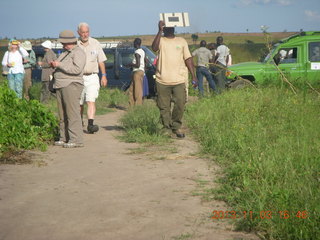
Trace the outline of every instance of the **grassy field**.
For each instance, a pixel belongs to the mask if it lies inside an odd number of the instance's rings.
[[[230,212],[212,216],[217,221],[228,217],[239,230],[256,231],[266,239],[284,239],[315,240],[320,238],[320,197],[320,133],[318,129],[320,98],[316,93],[302,90],[295,94],[286,88],[265,87],[267,88],[252,88],[229,91],[217,96],[202,99],[188,104],[184,119],[189,129],[201,145],[203,155],[219,164],[225,172],[219,181],[219,189],[208,189],[204,197],[208,199],[214,198],[226,201],[229,206]],[[122,123],[126,131],[125,140],[131,142],[141,142],[154,145],[158,143],[164,144],[169,141],[161,134],[161,126],[159,126],[159,113],[155,104],[148,103],[138,108],[131,109],[123,118]],[[233,219],[235,213],[238,218]]]
[[[225,168],[225,176],[219,181],[223,184],[219,192],[220,198],[228,202],[233,210],[237,211],[242,217],[236,221],[239,229],[260,231],[269,239],[320,239],[320,204],[320,133],[318,129],[320,99],[318,95],[301,91],[296,95],[285,89],[269,87],[258,89],[249,88],[238,91],[231,91],[213,98],[204,99],[189,107],[186,116],[189,127],[201,143],[203,153],[210,155]],[[243,217],[245,210],[248,214],[246,218]],[[212,192],[216,197],[216,190]],[[248,216],[251,210],[252,216]]]
[[[216,38],[219,36],[223,36],[226,44],[241,44],[246,43],[251,40],[254,43],[265,43],[265,34],[261,33],[198,33],[200,34],[195,33],[199,36],[197,43],[198,45],[200,40],[206,40],[208,43],[212,42],[216,42]],[[116,41],[133,42],[134,38],[138,37],[142,39],[142,44],[150,47],[155,36],[156,35],[141,35],[143,36],[135,35],[137,36],[114,37],[99,38],[100,41]],[[296,33],[290,32],[275,32],[270,34],[270,39],[275,42],[281,39],[290,36]],[[194,43],[191,37],[191,33],[186,34],[179,34],[176,36],[180,36],[186,39],[189,45],[193,45]]]

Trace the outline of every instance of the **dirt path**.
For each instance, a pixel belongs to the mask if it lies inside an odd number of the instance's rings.
[[[45,159],[47,165],[39,167],[37,164],[16,166],[0,165],[0,240],[127,240],[210,239],[220,240],[233,239],[259,239],[255,236],[232,231],[232,225],[224,221],[213,221],[210,217],[211,211],[225,209],[224,204],[216,201],[208,202],[202,202],[200,196],[196,196],[201,189],[201,185],[212,181],[217,167],[212,166],[208,167],[208,162],[193,155],[197,152],[197,145],[188,137],[184,140],[175,140],[172,146],[166,152],[161,150],[144,153],[131,153],[142,151],[141,146],[121,142],[114,137],[121,133],[116,126],[119,118],[123,112],[119,111],[98,117],[95,121],[102,127],[97,134],[85,136],[85,147],[78,149],[65,149],[53,146],[45,153],[39,153],[34,157]]]

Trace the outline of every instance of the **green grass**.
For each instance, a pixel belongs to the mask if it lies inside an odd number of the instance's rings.
[[[240,212],[245,211],[253,211],[254,219],[238,219],[237,226],[243,230],[255,230],[266,232],[266,237],[270,239],[320,239],[320,222],[319,218],[320,208],[320,137],[319,124],[320,114],[319,110],[320,100],[317,96],[303,92],[295,95],[288,91],[270,87],[261,89],[244,89],[240,91],[230,91],[216,97],[204,99],[188,107],[185,117],[190,128],[200,142],[204,153],[216,156],[216,161],[225,167],[225,177],[221,180],[222,186],[217,197],[228,202],[233,210]],[[272,219],[260,219],[259,215],[260,211],[272,211]],[[307,211],[308,217],[304,219],[296,217],[297,211]],[[278,211],[288,211],[290,215],[289,219],[282,219]]]
[[[159,121],[160,115],[158,109],[153,102],[149,101],[142,104],[144,105],[134,107],[129,109],[127,113],[122,117],[120,121],[122,125],[126,131],[122,139],[128,142],[150,143],[157,144],[168,142],[168,138],[162,134],[162,126]]]
[[[177,236],[174,236],[170,239],[175,240],[183,240],[192,239],[194,236],[194,234],[186,233],[185,234],[181,234]]]
[[[116,89],[104,88],[100,88],[99,96],[96,102],[97,115],[101,115],[109,112],[112,111],[110,108],[127,108],[128,106],[128,101],[129,103],[128,96],[122,90]]]

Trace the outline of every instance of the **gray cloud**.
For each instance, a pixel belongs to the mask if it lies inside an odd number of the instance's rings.
[[[305,15],[309,21],[320,21],[320,14],[316,11],[306,10],[304,11]]]

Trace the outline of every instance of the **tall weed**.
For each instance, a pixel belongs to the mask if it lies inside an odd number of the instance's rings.
[[[203,152],[214,155],[219,163],[225,166],[225,177],[220,180],[223,184],[218,197],[226,201],[239,213],[252,211],[253,217],[245,219],[241,217],[237,220],[237,224],[240,229],[261,231],[266,233],[265,236],[270,239],[320,239],[320,203],[320,135],[319,126],[320,113],[319,109],[320,101],[318,97],[304,91],[294,94],[287,89],[281,90],[272,87],[257,89],[248,89],[227,92],[216,97],[202,100],[188,107],[186,118],[189,126],[201,143]],[[271,219],[261,219],[260,212],[272,211]],[[307,217],[303,214],[307,213]]]

